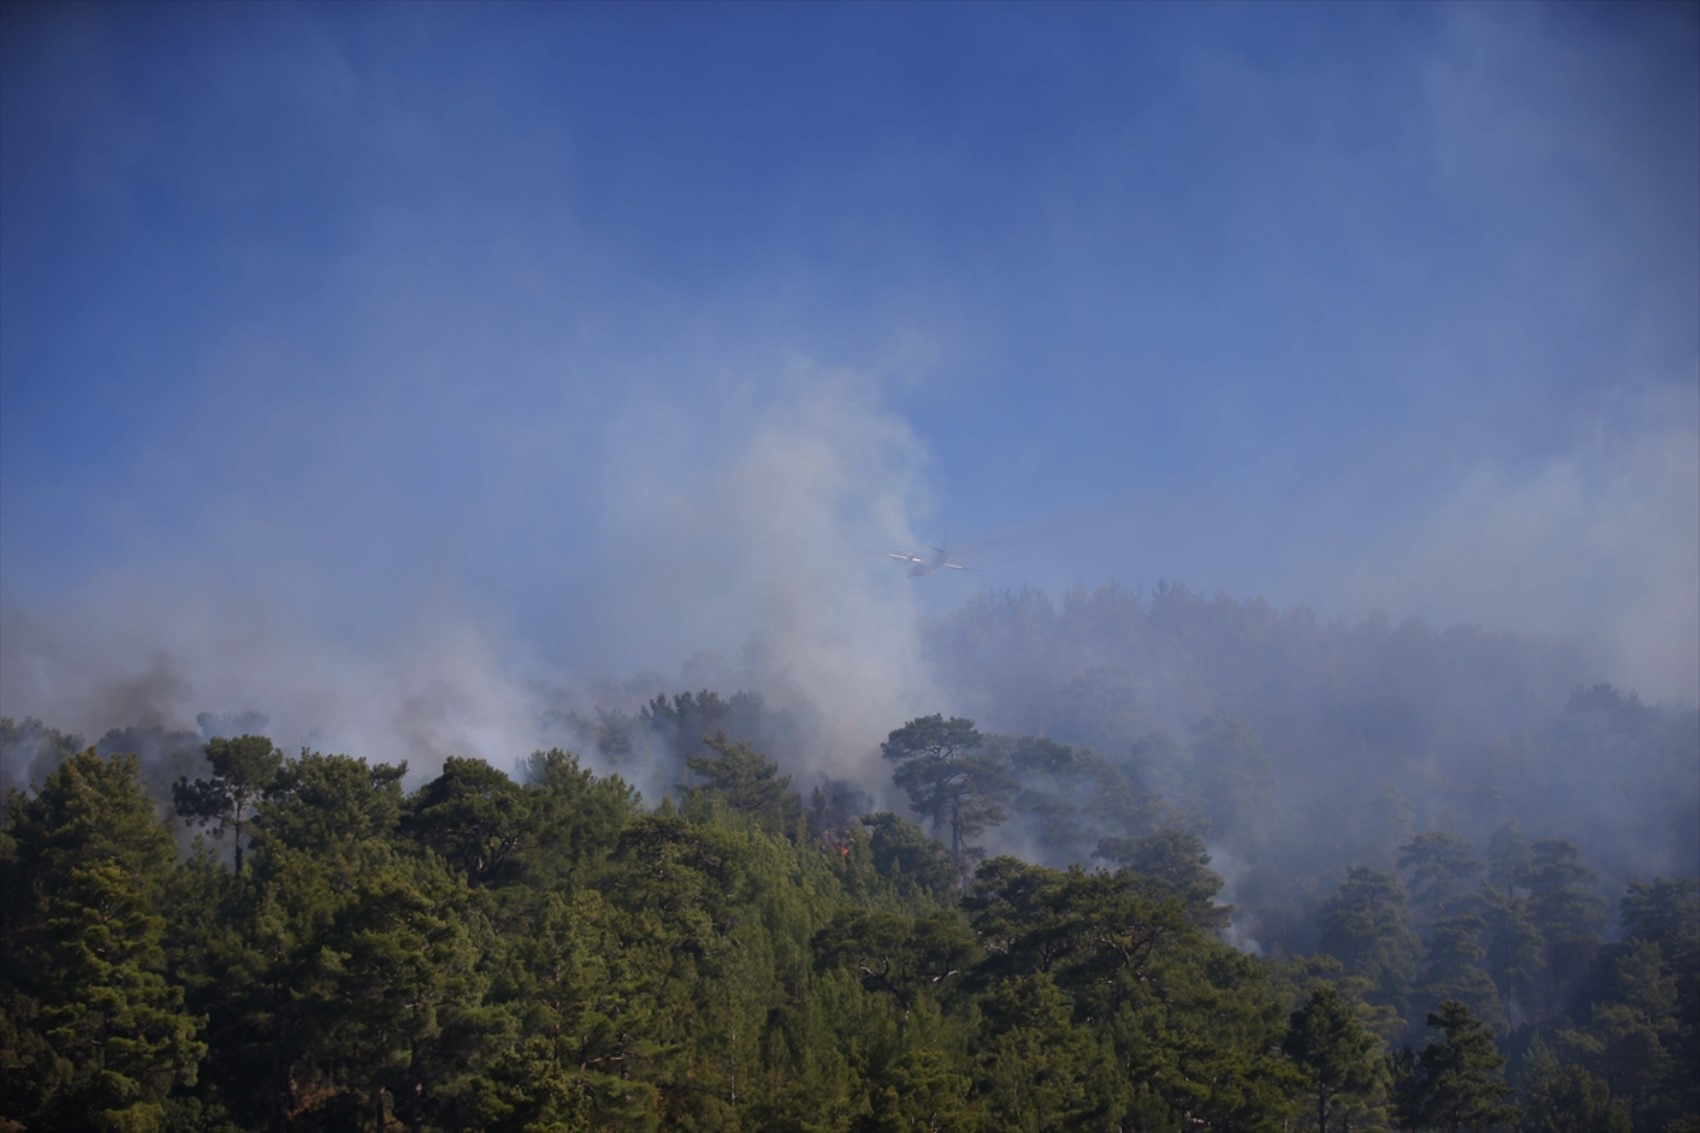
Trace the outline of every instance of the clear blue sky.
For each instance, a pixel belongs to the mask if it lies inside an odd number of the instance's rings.
[[[812,518],[855,527],[845,546],[985,538],[978,575],[928,579],[923,605],[945,609],[974,588],[1182,582],[1355,617],[1365,611],[1601,636],[1627,684],[1690,697],[1700,676],[1700,10],[1692,5],[145,4],[0,6],[0,604],[65,616],[94,594],[248,594],[339,640],[391,633],[424,604],[449,603],[500,623],[518,650],[569,666],[672,664],[697,630],[726,650],[734,631],[689,609],[736,590],[734,559],[759,572]],[[814,495],[769,506],[742,455],[792,435],[848,465]],[[707,563],[712,587],[682,587],[649,560]]]

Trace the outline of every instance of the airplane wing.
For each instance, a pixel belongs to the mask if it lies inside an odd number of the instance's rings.
[[[942,565],[944,568],[969,571],[977,571],[979,569],[955,563],[947,563]]]
[[[887,556],[893,559],[915,564],[919,564],[925,561],[914,555],[890,552],[886,552]]]

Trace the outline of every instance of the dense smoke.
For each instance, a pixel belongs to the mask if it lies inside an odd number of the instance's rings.
[[[416,773],[430,773],[449,754],[475,755],[508,767],[556,735],[541,721],[550,710],[592,708],[623,674],[590,667],[626,662],[655,676],[626,682],[642,699],[683,685],[753,691],[811,721],[810,770],[872,778],[865,761],[895,721],[939,707],[939,696],[921,664],[918,615],[911,584],[884,550],[915,545],[909,518],[923,500],[924,454],[905,422],[880,406],[874,384],[851,375],[806,373],[767,388],[728,389],[713,422],[639,403],[610,433],[601,461],[612,486],[600,534],[604,557],[596,573],[559,582],[570,594],[567,642],[538,641],[442,600],[423,605],[387,633],[356,642],[314,628],[310,610],[293,610],[253,592],[173,588],[163,580],[130,579],[65,610],[7,610],[0,660],[5,715],[37,717],[90,736],[120,726],[191,728],[200,711],[261,710],[278,741],[408,763]]]
[[[1696,711],[1604,683],[1685,664],[1667,629],[1692,613],[1674,604],[1664,625],[1630,619],[1641,637],[1557,636],[1371,615],[1335,618],[1165,583],[1151,589],[977,590],[929,609],[919,599],[966,577],[911,577],[886,549],[917,547],[916,516],[925,515],[928,465],[920,440],[865,376],[800,372],[784,380],[716,390],[712,414],[635,402],[596,457],[610,487],[598,535],[599,567],[566,580],[570,648],[550,650],[537,632],[438,598],[384,634],[338,639],[301,611],[239,591],[124,585],[61,610],[7,609],[0,651],[0,709],[143,755],[156,788],[195,771],[198,742],[247,720],[283,744],[408,764],[415,784],[436,773],[448,755],[478,756],[512,772],[531,751],[564,745],[637,787],[651,806],[691,782],[684,761],[720,726],[770,753],[805,798],[818,786],[847,813],[908,807],[877,747],[903,721],[934,712],[971,716],[1016,772],[1006,819],[986,830],[980,849],[1049,864],[1109,865],[1104,845],[1184,829],[1201,837],[1234,915],[1221,931],[1241,949],[1314,947],[1303,917],[1346,863],[1395,867],[1401,842],[1428,829],[1454,832],[1480,847],[1510,824],[1532,837],[1577,838],[1608,888],[1639,877],[1700,872]],[[1411,594],[1511,591],[1512,560],[1548,548],[1567,515],[1589,520],[1573,540],[1593,557],[1573,573],[1616,614],[1640,610],[1640,597],[1614,599],[1599,577],[1680,579],[1684,562],[1646,513],[1605,525],[1601,491],[1580,489],[1579,475],[1548,470],[1540,501],[1481,498],[1425,537],[1432,554],[1406,564]],[[1687,435],[1676,425],[1658,460],[1628,451],[1649,511],[1681,521]],[[37,777],[62,754],[26,730],[0,766],[9,786]],[[992,573],[999,554],[1081,518],[1011,527],[971,542]],[[1561,609],[1569,566],[1531,576],[1522,620],[1538,625],[1542,599]],[[1440,556],[1469,540],[1502,557],[1484,582]],[[1617,565],[1611,533],[1626,524],[1641,535],[1633,568]],[[651,703],[656,696],[707,690],[731,701]],[[1391,564],[1376,583],[1389,599],[1402,574]]]
[[[913,546],[912,517],[924,503],[924,452],[905,421],[879,405],[874,385],[854,375],[803,373],[765,397],[753,389],[733,390],[710,422],[664,422],[665,445],[618,442],[606,550],[611,579],[595,605],[606,613],[598,629],[612,648],[629,657],[645,649],[654,662],[672,668],[705,647],[737,660],[720,671],[736,683],[720,691],[759,691],[777,708],[799,709],[819,722],[812,762],[839,776],[850,774],[890,728],[881,724],[937,708],[938,695],[922,666],[915,592],[884,550]]]
[[[1365,50],[1297,51],[1345,30],[1247,10],[1244,44],[1211,21],[1114,8],[1048,29],[1032,14],[940,31],[964,50],[906,58],[893,105],[842,101],[868,74],[861,50],[832,47],[794,76],[794,103],[745,83],[743,15],[702,11],[661,29],[592,9],[554,11],[533,28],[447,7],[403,36],[335,10],[262,7],[208,30],[184,19],[141,33],[129,9],[30,9],[7,26],[5,168],[5,303],[0,715],[179,754],[218,719],[259,712],[277,743],[408,764],[417,783],[458,753],[513,770],[532,750],[566,744],[659,797],[679,789],[683,712],[642,715],[655,697],[710,690],[728,699],[799,787],[901,809],[879,741],[914,716],[962,714],[1000,743],[1045,736],[1073,753],[1022,779],[1012,815],[985,843],[1049,862],[1090,860],[1099,836],[1179,824],[1201,832],[1246,908],[1276,886],[1268,862],[1313,879],[1348,860],[1390,865],[1400,832],[1445,828],[1479,841],[1504,822],[1578,839],[1613,877],[1690,865],[1694,702],[1700,691],[1700,371],[1694,332],[1699,171],[1692,13],[1641,9],[1604,38],[1586,13],[1446,7],[1359,27]],[[1056,68],[1053,102],[1000,79],[1103,43],[1159,52],[1165,71],[1151,91],[1120,87],[1145,67]],[[946,541],[978,571],[914,578],[887,556]],[[840,43],[804,18],[776,35],[798,49]],[[1294,51],[1247,51],[1292,20]],[[9,783],[52,752],[6,763]],[[1009,160],[1012,122],[1034,154]],[[844,115],[842,146],[816,127]]]

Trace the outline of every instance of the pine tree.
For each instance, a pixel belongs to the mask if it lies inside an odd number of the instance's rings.
[[[501,771],[480,760],[452,757],[446,758],[442,774],[420,789],[410,801],[404,828],[462,872],[473,885],[488,885],[508,878],[531,831],[528,800],[523,790]]]
[[[1577,1063],[1561,1063],[1538,1034],[1523,1055],[1519,1075],[1519,1099],[1522,1115],[1517,1127],[1521,1133],[1630,1133],[1632,1126],[1627,1114],[1613,1103],[1608,1085]]]
[[[1176,900],[1184,907],[1195,924],[1209,931],[1219,931],[1227,926],[1233,914],[1233,907],[1216,903],[1216,898],[1223,886],[1222,878],[1208,868],[1211,857],[1202,839],[1194,832],[1170,827],[1144,838],[1134,839],[1112,837],[1101,840],[1093,856],[1107,859],[1131,871],[1143,892],[1155,898]]]
[[[1365,1027],[1355,1006],[1344,998],[1332,984],[1317,985],[1303,1007],[1292,1013],[1282,1051],[1296,1064],[1306,1080],[1308,1092],[1315,1105],[1314,1111],[1318,1133],[1328,1133],[1330,1120],[1345,1097],[1370,1095],[1379,1083],[1379,1039]]]
[[[638,793],[616,775],[597,777],[573,753],[556,749],[534,753],[524,764],[525,789],[535,843],[518,849],[527,875],[539,888],[560,888],[569,896],[595,867],[616,847],[625,824],[638,811]]]
[[[1490,884],[1482,886],[1478,893],[1478,903],[1486,928],[1486,945],[1483,964],[1498,989],[1507,1025],[1513,1029],[1521,1025],[1532,1010],[1544,964],[1542,939],[1539,931],[1529,919],[1526,898],[1496,888]]]
[[[1520,880],[1528,891],[1528,918],[1543,937],[1547,1012],[1559,1011],[1564,990],[1584,977],[1600,945],[1599,932],[1606,920],[1606,906],[1595,890],[1595,874],[1581,862],[1577,847],[1564,839],[1545,839],[1531,846],[1531,860]]]
[[[28,1037],[20,1035],[19,1091],[7,1099],[15,1117],[46,1129],[163,1128],[166,1099],[175,1087],[193,1085],[206,1047],[197,1038],[203,1022],[185,1012],[183,988],[167,980],[162,897],[175,861],[172,841],[141,786],[138,762],[133,756],[105,760],[92,748],[62,762],[46,779],[33,800],[14,793],[8,804],[5,826],[14,842],[8,852],[16,872],[4,936],[9,999],[27,1005]]]
[[[1531,845],[1515,823],[1506,823],[1491,836],[1487,851],[1487,884],[1505,896],[1514,896],[1524,884],[1532,859]]]
[[[1505,1029],[1505,1018],[1497,988],[1493,980],[1480,965],[1485,953],[1480,941],[1487,927],[1482,917],[1466,914],[1444,916],[1433,925],[1422,974],[1418,982],[1415,999],[1423,1012],[1449,999],[1465,1003],[1475,1016],[1499,1033]]]
[[[983,1024],[978,1043],[979,1093],[985,1096],[995,1129],[1032,1131],[1104,1127],[1118,1107],[1114,1056],[1093,1029],[1074,1025],[1072,1003],[1047,973],[1035,973],[1000,982],[982,999]]]
[[[1498,1074],[1506,1059],[1496,1050],[1490,1030],[1471,1015],[1466,1005],[1450,999],[1427,1017],[1427,1025],[1442,1029],[1444,1037],[1427,1045],[1398,1087],[1398,1109],[1408,1129],[1438,1128],[1453,1133],[1469,1130],[1485,1130],[1515,1120],[1519,1114],[1517,1107],[1503,1103],[1511,1091]]]
[[[345,858],[394,835],[404,807],[400,784],[408,765],[369,764],[358,758],[305,751],[286,763],[267,793],[267,800],[255,817],[262,841],[330,858]]]
[[[1472,880],[1482,869],[1469,843],[1453,834],[1439,831],[1429,831],[1413,839],[1401,848],[1398,861],[1399,869],[1409,871],[1412,905],[1424,914],[1425,921],[1461,911],[1459,906],[1467,900]]]
[[[871,1111],[856,1129],[873,1133],[921,1130],[937,1133],[982,1129],[982,1117],[971,1099],[972,1085],[962,1034],[930,1000],[921,1000],[905,1017],[898,1044],[875,1069],[872,1076]]]
[[[962,870],[977,851],[967,840],[1005,819],[1004,805],[1015,787],[1000,758],[981,749],[981,737],[971,720],[935,715],[912,720],[891,734],[881,746],[882,755],[897,764],[893,781],[907,793],[915,811],[931,820],[935,838],[948,831],[950,854]]]
[[[889,812],[866,815],[861,821],[871,832],[868,849],[874,869],[905,897],[924,895],[937,899],[949,893],[959,876],[954,864],[942,848],[911,823]]]
[[[760,828],[770,833],[792,835],[798,831],[801,819],[801,803],[790,789],[790,777],[780,774],[776,764],[747,744],[729,739],[722,730],[702,740],[712,754],[695,754],[687,758],[688,768],[707,782],[691,790],[695,793],[720,800],[733,812],[750,816]]]
[[[214,738],[206,744],[205,757],[212,770],[212,779],[178,779],[173,788],[173,800],[178,814],[192,822],[211,825],[215,837],[221,837],[227,829],[231,830],[235,872],[242,873],[245,846],[244,829],[260,799],[273,787],[283,766],[283,756],[265,736],[246,735],[235,739]]]
[[[1367,980],[1373,989],[1370,1000],[1380,1005],[1402,1007],[1415,975],[1420,943],[1411,925],[1402,885],[1394,875],[1368,867],[1351,867],[1345,881],[1324,905],[1319,915],[1320,949],[1341,962],[1347,974]]]

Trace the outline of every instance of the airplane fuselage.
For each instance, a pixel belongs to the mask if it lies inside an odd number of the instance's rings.
[[[973,570],[951,560],[950,552],[944,548],[934,548],[935,554],[929,558],[903,553],[888,552],[890,557],[906,563],[906,574],[912,577],[924,577],[946,569],[961,570]]]

